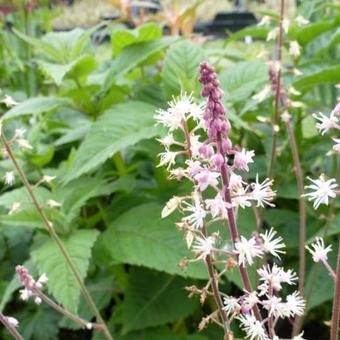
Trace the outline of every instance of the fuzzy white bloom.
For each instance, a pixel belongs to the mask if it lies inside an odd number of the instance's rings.
[[[176,162],[175,159],[179,152],[166,151],[159,154],[160,158],[160,161],[158,165],[156,166],[160,167],[163,166],[167,166],[168,171],[169,170],[171,166],[175,165]]]
[[[284,271],[284,269],[278,266],[274,263],[271,268],[269,265],[265,265],[261,268],[257,270],[257,274],[258,273],[260,277],[260,281],[264,282],[266,284],[270,285],[274,290],[275,291],[279,291],[283,288],[282,287],[281,283],[286,283],[292,286],[297,279],[297,278],[296,274],[291,270]]]
[[[271,22],[272,18],[269,16],[263,16],[260,21],[257,25],[258,26],[268,26]]]
[[[236,207],[240,207],[242,208],[251,207],[251,197],[247,194],[246,190],[242,187],[238,187],[237,189],[232,191],[232,206]]]
[[[25,288],[19,291],[20,297],[20,299],[24,301],[28,301],[29,299],[33,294],[31,290]]]
[[[188,216],[185,217],[182,219],[191,225],[196,229],[201,229],[204,225],[204,220],[207,214],[207,213],[203,208],[199,202],[198,201],[194,203],[196,204],[194,205],[193,205],[186,203],[187,207],[182,210],[191,212],[193,213]]]
[[[313,114],[313,117],[318,121],[316,125],[316,127],[322,135],[323,135],[331,129],[334,128],[338,127],[337,122],[338,124],[338,118],[334,115],[330,115],[330,117],[327,116],[320,112],[317,114]]]
[[[241,307],[239,303],[238,304],[238,299],[237,299],[234,297],[224,297],[224,305],[223,310],[225,310],[226,311],[228,315],[233,313],[236,312],[240,311]]]
[[[237,318],[240,320],[242,329],[245,331],[246,335],[245,339],[256,340],[269,340],[269,337],[267,336],[266,331],[263,326],[261,322],[255,319],[257,318],[251,314],[247,314],[239,317]]]
[[[49,208],[57,208],[61,206],[61,203],[58,202],[54,200],[50,199],[46,201],[46,206]]]
[[[175,141],[172,133],[169,133],[169,134],[163,137],[164,138],[157,139],[155,139],[166,148],[168,149],[169,147],[175,143]]]
[[[31,150],[33,148],[29,142],[25,139],[21,138],[23,139],[17,139],[16,142],[21,149],[26,150]]]
[[[38,296],[35,296],[34,301],[35,304],[40,305],[42,303],[42,299]]]
[[[336,144],[332,146],[333,151],[339,154],[340,154],[340,138],[336,139],[338,138],[333,138],[333,140]]]
[[[199,140],[199,136],[195,135],[191,133],[190,136],[190,148],[192,155],[193,158],[196,158],[200,156],[200,154],[199,150],[202,144]]]
[[[268,34],[266,40],[269,41],[274,40],[278,37],[279,33],[279,27],[277,27],[268,32]]]
[[[306,248],[312,255],[314,263],[315,262],[323,261],[322,262],[329,260],[327,254],[332,251],[332,249],[331,245],[325,247],[324,241],[321,237],[317,237],[315,242],[310,245],[312,246],[306,246]]]
[[[10,108],[15,106],[19,104],[19,103],[14,100],[11,96],[7,95],[5,95],[4,100],[3,98],[0,102],[1,103],[5,104],[7,108]]]
[[[210,211],[211,214],[214,218],[218,216],[222,219],[227,219],[228,214],[227,216],[228,211],[227,210],[228,206],[227,204],[220,193],[218,193],[215,197],[214,199],[205,199],[206,207],[211,210]]]
[[[264,252],[269,253],[276,257],[280,258],[280,257],[279,253],[283,254],[286,252],[281,249],[285,248],[285,244],[282,242],[283,240],[281,236],[275,238],[275,237],[277,233],[272,227],[270,230],[266,230],[265,233],[261,233],[260,236],[262,239],[262,243],[261,247]]]
[[[237,188],[243,187],[244,183],[245,184],[247,183],[243,181],[242,176],[238,175],[233,172],[231,172],[229,180],[229,189],[232,190],[239,189]]]
[[[179,206],[183,201],[183,198],[175,196],[168,201],[162,210],[161,214],[161,218],[164,218],[168,216],[174,212]]]
[[[265,100],[271,93],[271,86],[268,84],[264,86],[264,87],[261,91],[251,97],[255,100],[255,101],[259,103]]]
[[[243,148],[240,152],[236,152],[235,154],[234,161],[234,166],[239,169],[242,170],[249,171],[248,163],[254,163],[253,158],[255,156],[255,152],[253,150],[247,151],[247,150]]]
[[[301,52],[301,47],[297,41],[291,41],[289,45],[289,53],[292,57],[296,58],[300,56]]]
[[[18,327],[19,323],[19,322],[16,318],[12,317],[4,317],[10,326],[14,328]]]
[[[241,236],[239,241],[235,243],[235,252],[238,256],[238,261],[239,265],[243,265],[245,267],[247,264],[252,265],[254,261],[252,260],[256,257],[262,257],[263,253],[261,249],[257,244],[255,238],[253,237],[248,240],[245,237]]]
[[[13,171],[10,171],[6,172],[4,176],[3,177],[3,178],[5,185],[12,186],[15,182],[15,176]]]
[[[215,242],[215,238],[213,236],[205,237],[201,237],[197,236],[192,247],[192,250],[199,256],[196,258],[205,260],[208,255],[210,255],[214,247]]]
[[[193,102],[192,94],[188,95],[186,93],[182,93],[178,99],[174,98],[169,102],[169,106],[167,110],[163,110],[161,109],[156,112],[155,118],[158,123],[163,125],[171,131],[175,130],[182,127],[183,121],[191,117],[196,120],[200,120],[203,115],[202,109],[202,105],[198,105]]]
[[[274,204],[270,203],[275,197],[275,193],[271,188],[273,181],[268,178],[267,178],[261,183],[259,183],[258,179],[258,175],[256,175],[256,182],[251,184],[253,190],[250,194],[251,198],[257,202],[257,207],[264,207],[266,204],[272,207],[276,206]]]
[[[55,176],[44,175],[41,179],[40,181],[41,183],[45,183],[49,184],[57,177]]]
[[[259,300],[258,295],[256,291],[254,291],[250,293],[248,291],[242,302],[242,307],[243,311],[245,309],[249,311],[257,304],[259,303]]]
[[[285,305],[280,297],[274,295],[269,297],[268,298],[268,299],[262,301],[263,308],[267,310],[268,310],[269,317],[270,316],[274,316],[275,318],[279,317],[282,318],[286,316],[286,310]]]
[[[305,197],[309,197],[309,201],[314,201],[313,205],[314,209],[316,209],[322,204],[328,205],[329,203],[329,198],[335,198],[336,194],[334,190],[338,186],[335,179],[332,179],[326,180],[324,174],[321,174],[319,178],[314,180],[310,178],[307,178],[313,183],[304,188],[309,189],[313,190],[313,191],[304,195]]]
[[[21,206],[21,203],[19,202],[13,202],[12,206],[11,207],[9,213],[8,211],[8,215],[12,215],[13,214],[19,210]]]
[[[290,317],[299,316],[303,315],[305,308],[306,304],[304,299],[303,299],[298,291],[296,291],[293,293],[288,295],[286,299],[286,303],[284,304],[286,317]]]
[[[218,178],[220,174],[216,172],[214,172],[208,169],[202,169],[202,171],[201,171],[194,176],[194,178],[197,182],[198,186],[198,188],[201,192],[205,190],[210,186],[215,188],[218,184]]]
[[[296,22],[298,26],[304,26],[310,23],[309,20],[308,20],[301,15],[299,15],[295,18],[295,22]]]

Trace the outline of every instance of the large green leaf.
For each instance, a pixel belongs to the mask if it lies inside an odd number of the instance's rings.
[[[311,74],[306,75],[301,77],[293,83],[293,86],[300,91],[306,92],[312,88],[317,85],[328,83],[339,83],[340,81],[340,66],[329,66],[331,67],[326,67]]]
[[[187,41],[182,41],[176,44],[167,51],[162,72],[162,77],[165,90],[168,97],[179,94],[184,87],[187,90],[192,91],[197,82],[198,74],[198,67],[203,58],[203,50],[198,45],[186,40]]]
[[[141,140],[151,138],[159,134],[159,129],[154,126],[154,121],[153,116],[155,111],[154,107],[146,103],[129,101],[128,103],[118,105],[104,113],[92,127],[76,153],[75,158],[65,180],[69,181],[96,168],[117,152],[137,143]]]
[[[221,86],[225,93],[225,97],[227,101],[236,102],[243,101],[249,98],[252,94],[261,90],[264,85],[268,82],[268,70],[265,62],[257,60],[258,61],[249,61],[241,62],[231,66],[223,71],[221,73],[219,77],[221,82]]]
[[[56,85],[60,86],[64,78],[71,78],[78,79],[88,74],[94,70],[96,66],[96,62],[94,56],[90,55],[84,55],[79,57],[71,62],[64,64],[60,64],[52,63],[44,61],[39,61],[38,63],[42,70],[47,75],[53,80]]]
[[[165,219],[161,219],[161,208],[158,204],[152,203],[141,205],[124,213],[113,222],[110,227],[101,237],[101,243],[113,261],[137,265],[141,265],[169,273],[203,279],[207,277],[206,269],[203,264],[198,263],[189,265],[185,270],[179,269],[178,264],[185,257],[191,256],[183,240],[181,233],[176,230],[175,223],[179,217],[175,215],[171,215]]]
[[[80,287],[65,259],[62,255],[58,247],[54,241],[50,239],[46,239],[42,246],[38,247],[32,253],[32,257],[40,273],[45,273],[49,279],[47,286],[57,301],[70,311],[76,314],[78,306],[81,292]],[[97,230],[79,230],[72,233],[68,238],[62,238],[62,241],[82,279],[85,279],[91,256],[91,250],[98,235]]]
[[[184,289],[187,284],[185,280],[176,276],[172,276],[162,273],[141,268],[133,268],[130,274],[127,288],[125,292],[126,297],[124,301],[122,310],[123,328],[124,333],[134,330],[143,329],[147,327],[162,325],[185,317],[191,314],[197,306],[197,300],[189,299]]]
[[[65,98],[51,96],[49,97],[40,97],[30,98],[9,110],[3,117],[3,119],[9,119],[14,118],[25,115],[35,114],[52,111],[62,106],[70,106],[70,100]]]

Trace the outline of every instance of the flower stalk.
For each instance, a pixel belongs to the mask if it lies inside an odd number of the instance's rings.
[[[4,324],[3,325],[9,332],[13,337],[14,339],[19,340],[24,340],[24,339],[17,330],[13,324],[14,323],[9,321],[12,319],[14,318],[12,318],[4,316],[0,311],[0,323]]]
[[[330,340],[338,340],[339,329],[340,315],[340,238],[339,240],[338,255],[335,282],[334,296],[333,303],[332,315],[331,326],[331,331]]]

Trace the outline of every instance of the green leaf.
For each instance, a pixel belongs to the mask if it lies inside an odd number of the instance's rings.
[[[107,86],[109,86],[115,78],[124,74],[137,67],[138,65],[176,41],[179,38],[169,37],[163,37],[163,38],[156,40],[149,41],[136,43],[125,47],[114,61],[111,67],[111,70],[108,75],[107,80]]]
[[[35,114],[52,111],[62,106],[70,106],[70,100],[65,98],[57,97],[49,96],[51,97],[40,97],[30,98],[9,110],[3,117],[3,119],[10,119],[25,115]]]
[[[135,29],[131,30],[125,29],[121,29],[114,32],[111,37],[112,48],[113,50],[113,55],[118,55],[122,49],[134,43],[154,40],[158,39],[162,37],[162,31],[160,26],[155,23],[150,22],[143,25]]]
[[[73,313],[77,312],[81,291],[80,287],[64,257],[62,255],[55,241],[47,238],[43,245],[35,249],[32,253],[32,257],[40,273],[45,273],[49,279],[47,286],[57,301],[67,309]],[[95,230],[78,230],[66,238],[62,238],[63,243],[82,279],[85,279],[91,256],[91,250],[95,242],[99,232]]]
[[[157,204],[153,203],[149,203],[131,209],[124,213],[113,222],[108,230],[101,235],[101,243],[113,261],[136,265],[140,265],[172,274],[176,274],[187,277],[199,278],[203,279],[207,277],[206,267],[199,263],[191,264],[184,270],[179,269],[178,264],[185,257],[191,256],[183,240],[181,233],[176,230],[175,223],[179,219],[175,214],[161,220],[161,212],[162,208]]]
[[[187,284],[184,279],[162,273],[141,268],[133,268],[130,273],[122,310],[123,326],[123,333],[148,327],[162,325],[186,317],[192,313],[197,306],[197,300],[188,299],[187,295],[184,288]]]
[[[60,64],[52,63],[44,61],[39,61],[38,63],[44,73],[50,77],[54,82],[58,86],[60,86],[64,78],[73,78],[77,79],[86,75],[93,71],[96,67],[96,62],[94,56],[90,55],[84,55],[79,57],[73,61],[66,64]]]
[[[60,318],[60,314],[59,314],[48,306],[42,305],[33,309],[26,309],[15,316],[20,320],[19,329],[21,334],[25,340],[58,340],[58,322]]]
[[[198,45],[191,42],[191,41],[186,40],[184,41],[180,41],[168,50],[165,58],[161,76],[162,76],[165,91],[168,97],[179,94],[183,89],[183,85],[189,83],[191,88],[185,89],[191,92],[197,83],[198,71],[199,64],[203,59],[203,50]]]
[[[340,81],[340,66],[329,66],[331,67],[326,67],[316,72],[301,77],[293,83],[293,86],[300,91],[305,92],[306,92],[315,86],[320,84],[331,83],[339,83]]]
[[[152,138],[159,134],[159,128],[155,127],[155,123],[153,117],[155,111],[154,107],[146,103],[130,101],[126,103],[118,105],[104,113],[92,127],[76,153],[75,158],[65,180],[67,182],[93,170],[115,154],[115,153],[135,144],[144,139]]]
[[[261,90],[264,85],[268,82],[268,69],[265,62],[257,60],[258,61],[250,61],[240,62],[235,64],[221,72],[219,78],[221,82],[221,86],[225,93],[225,97],[227,101],[236,102],[244,101],[249,98],[252,94]]]

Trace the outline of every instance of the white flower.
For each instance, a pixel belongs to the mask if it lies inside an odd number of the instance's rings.
[[[238,303],[238,299],[237,299],[234,297],[224,297],[224,305],[223,310],[225,310],[229,316],[229,314],[232,314],[235,312],[238,312],[241,308],[240,304]]]
[[[57,177],[55,176],[44,175],[41,179],[40,181],[41,183],[45,183],[49,184]]]
[[[201,171],[194,176],[194,178],[197,182],[198,183],[198,187],[201,192],[207,189],[208,186],[216,187],[218,185],[218,181],[217,178],[218,178],[220,174],[216,172],[214,172],[208,169],[202,169],[202,171]]]
[[[86,328],[90,330],[93,328],[93,324],[90,322],[89,321],[86,325]]]
[[[15,106],[19,104],[19,103],[14,100],[11,96],[7,95],[5,95],[5,98],[0,101],[0,103],[2,103],[6,105],[6,107],[10,108]]]
[[[253,258],[256,257],[262,257],[263,252],[257,244],[255,238],[253,237],[248,240],[244,237],[242,235],[239,241],[235,243],[235,252],[238,256],[238,259],[239,265],[243,265],[245,267],[247,264],[252,265],[253,263]]]
[[[301,53],[301,48],[297,41],[291,41],[289,45],[289,54],[295,58],[299,57]]]
[[[34,300],[35,304],[40,305],[42,303],[42,299],[38,296],[35,296]]]
[[[330,117],[327,116],[320,112],[318,113],[320,114],[313,114],[313,117],[318,121],[316,125],[316,127],[322,135],[323,135],[331,129],[337,127],[338,119],[335,115],[330,115]]]
[[[309,20],[305,19],[302,15],[298,15],[295,19],[295,23],[296,22],[298,26],[303,26],[309,24]]]
[[[272,18],[269,16],[263,16],[260,21],[257,25],[258,26],[268,26],[271,22]]]
[[[16,142],[20,148],[24,150],[28,150],[32,149],[32,147],[29,142],[25,139],[21,138],[23,139],[17,139]]]
[[[304,332],[301,333],[293,338],[292,340],[308,340],[304,338],[303,337]]]
[[[175,143],[175,141],[172,133],[169,133],[169,134],[163,137],[163,138],[158,139],[156,140],[165,147],[168,148]]]
[[[203,208],[199,202],[196,202],[195,205],[187,204],[187,207],[183,210],[187,211],[192,212],[192,214],[188,216],[184,217],[184,220],[197,229],[201,229],[204,225],[204,218],[206,217],[207,213]]]
[[[246,184],[246,182],[244,182],[241,176],[236,174],[233,172],[232,171],[229,180],[229,189],[232,190],[242,187],[243,187],[244,184]]]
[[[200,156],[199,148],[200,148],[202,144],[203,143],[199,142],[199,136],[198,136],[191,134],[190,137],[190,149],[192,156],[192,158],[196,158]]]
[[[251,184],[253,190],[250,194],[251,198],[257,202],[257,207],[264,207],[265,204],[270,205],[268,206],[274,207],[275,205],[271,203],[270,203],[274,198],[275,197],[275,193],[271,188],[273,182],[274,181],[267,178],[261,183],[258,182],[258,174],[256,177],[256,182]]]
[[[8,211],[8,215],[12,215],[14,213],[18,211],[21,206],[21,203],[19,202],[13,202],[13,203],[9,212]]]
[[[269,317],[270,316],[279,317],[283,318],[286,314],[286,309],[284,303],[282,303],[282,299],[281,298],[274,295],[269,297],[268,298],[268,299],[262,301],[262,306],[263,304],[264,309],[268,310]]]
[[[46,206],[50,208],[56,208],[61,206],[62,205],[58,202],[54,200],[51,199],[46,201]]]
[[[247,293],[246,297],[243,299],[242,304],[242,308],[246,308],[249,312],[258,302],[259,304],[259,300],[257,294],[257,293],[258,292],[254,291],[250,293]]]
[[[268,32],[267,38],[266,40],[268,41],[275,40],[277,37],[279,33],[279,27],[277,27]]]
[[[335,152],[339,154],[340,154],[340,137],[339,139],[335,138],[333,138],[333,141],[337,144],[333,145],[333,148],[332,148],[334,151]]]
[[[255,100],[255,101],[259,103],[266,99],[271,93],[271,86],[268,84],[264,86],[264,87],[261,91],[251,97]]]
[[[214,247],[215,242],[215,238],[211,236],[207,237],[198,237],[200,236],[196,237],[195,241],[192,247],[193,251],[198,255],[198,259],[202,259],[205,260],[208,255],[210,255]]]
[[[15,180],[15,176],[13,171],[9,171],[7,172],[6,172],[4,176],[3,177],[3,178],[5,185],[12,186],[14,184]]]
[[[287,317],[292,317],[296,315],[300,316],[303,315],[306,304],[304,299],[303,299],[298,291],[296,291],[292,294],[289,294],[286,299],[285,308],[285,313]]]
[[[257,274],[258,273],[260,277],[260,281],[265,282],[263,283],[270,285],[275,291],[279,291],[283,288],[282,287],[281,283],[286,283],[290,285],[296,284],[293,282],[298,279],[297,278],[296,274],[291,270],[284,271],[284,269],[278,266],[274,263],[272,267],[268,266],[270,265],[265,265],[261,268],[257,270]],[[262,287],[263,292],[265,287],[265,286]]]
[[[251,205],[251,201],[250,203],[251,198],[246,192],[246,190],[242,187],[238,187],[237,189],[232,191],[232,206],[237,207],[239,206],[244,209],[244,208],[252,206]]]
[[[326,247],[325,248],[324,241],[321,237],[317,237],[315,242],[310,245],[312,246],[306,246],[306,249],[311,253],[313,257],[313,261],[316,262],[322,261],[323,262],[328,260],[328,258],[327,254],[332,251],[332,249],[331,245],[330,245]]]
[[[182,93],[178,99],[174,98],[173,100],[169,102],[169,108],[166,110],[158,110],[156,113],[155,118],[157,122],[169,128],[170,131],[172,131],[182,127],[183,121],[191,117],[196,120],[199,120],[202,115],[203,115],[201,106],[194,103],[191,95],[189,95]]]
[[[15,328],[19,325],[19,321],[13,317],[4,317],[11,327]]]
[[[179,152],[166,151],[159,154],[160,158],[160,163],[159,161],[158,167],[166,165],[168,170],[169,170],[171,166],[175,165],[175,159]]]
[[[161,218],[164,218],[168,216],[175,211],[182,202],[183,200],[184,199],[179,197],[175,196],[168,201],[162,210],[161,214]]]
[[[19,291],[20,295],[20,299],[24,301],[28,301],[31,296],[33,295],[31,290],[25,288]]]
[[[39,277],[38,282],[39,284],[43,285],[47,283],[48,282],[48,278],[46,274],[44,273]]]
[[[263,233],[260,234],[261,237],[263,242],[261,246],[262,250],[267,253],[269,253],[276,257],[280,258],[279,252],[280,253],[284,254],[286,252],[281,249],[285,248],[285,244],[281,241],[283,241],[282,237],[278,236],[280,237],[274,238],[277,233],[272,227],[269,231],[267,230]]]
[[[313,184],[310,185],[305,187],[305,188],[313,190],[313,191],[304,195],[305,197],[309,197],[309,201],[314,201],[313,205],[314,209],[316,209],[322,204],[328,205],[329,201],[329,198],[335,198],[336,194],[333,189],[337,187],[336,181],[337,180],[333,179],[326,180],[324,174],[321,174],[319,178],[319,179],[314,180],[310,178],[308,178]]]
[[[19,128],[15,129],[14,133],[13,140],[22,139],[24,139],[24,136],[26,132],[26,129],[22,128]]]
[[[228,205],[227,204],[224,200],[220,192],[215,197],[214,199],[205,199],[206,207],[211,210],[210,211],[213,218],[214,216],[214,218],[218,216],[222,219],[227,219],[227,209]]]
[[[263,326],[261,322],[256,320],[256,318],[251,314],[248,314],[238,317],[239,321],[240,319],[242,329],[246,332],[246,339],[255,340],[267,340],[269,339]]]
[[[255,156],[255,152],[253,150],[247,151],[247,150],[243,148],[240,152],[236,152],[235,154],[234,161],[234,166],[239,169],[247,171],[249,171],[248,163],[254,163],[253,158]]]

